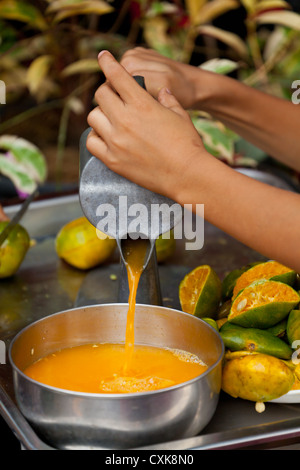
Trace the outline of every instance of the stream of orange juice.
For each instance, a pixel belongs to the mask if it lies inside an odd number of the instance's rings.
[[[124,243],[123,255],[125,260],[128,275],[129,293],[125,340],[125,344],[116,344],[104,343],[88,344],[62,349],[39,360],[25,369],[24,373],[36,381],[56,387],[64,389],[89,393],[127,393],[151,391],[172,386],[192,379],[206,371],[208,367],[195,355],[184,351],[161,348],[151,346],[135,345],[134,328],[134,323],[137,289],[142,272],[149,241],[145,240],[128,240]]]
[[[127,239],[124,243],[123,248],[123,254],[126,264],[128,278],[129,292],[129,297],[128,301],[129,305],[127,319],[125,341],[125,353],[124,374],[127,375],[131,364],[134,347],[134,323],[136,300],[136,296],[139,282],[142,274],[147,250],[149,243],[147,240],[140,239],[136,240]]]

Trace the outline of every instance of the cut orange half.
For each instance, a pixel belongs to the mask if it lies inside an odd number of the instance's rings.
[[[286,284],[276,281],[261,280],[252,283],[241,291],[234,300],[228,317],[228,321],[247,328],[268,328],[278,323],[286,317],[289,313],[300,301],[300,296],[292,287]]]
[[[204,265],[196,268],[185,276],[181,282],[179,288],[179,296],[181,307],[184,312],[189,313],[201,318],[206,317],[211,318],[215,317],[221,300],[221,287],[222,289],[221,281],[215,271],[209,265]]]
[[[240,291],[251,284],[253,282],[262,279],[272,280],[282,282],[292,286],[296,279],[296,272],[289,268],[281,264],[276,261],[269,261],[257,264],[243,273],[237,280],[234,287],[233,292],[233,299],[237,296]]]

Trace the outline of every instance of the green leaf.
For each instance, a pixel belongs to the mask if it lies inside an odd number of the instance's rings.
[[[195,127],[201,136],[204,144],[208,151],[213,155],[220,158],[226,159],[229,163],[233,163],[234,153],[234,144],[237,139],[237,135],[228,129],[220,123],[216,121],[212,121],[201,118],[192,118]]]
[[[47,29],[47,23],[42,15],[39,10],[29,3],[24,1],[12,0],[1,0],[0,5],[0,18],[4,18],[6,19],[20,21],[38,29],[43,30]]]
[[[27,175],[26,171],[22,168],[15,164],[15,162],[11,161],[6,157],[0,154],[0,173],[9,178],[13,183],[16,189],[24,193],[30,194],[36,189],[37,185],[35,181],[31,177]]]
[[[226,59],[219,59],[215,58],[201,64],[200,68],[220,74],[227,74],[237,69],[239,66],[236,62]]]
[[[14,159],[14,163],[19,172],[25,171],[29,178],[38,183],[42,182],[46,179],[47,173],[47,169],[45,159],[43,155],[37,147],[24,139],[10,135],[4,135],[0,137],[0,149],[2,149],[10,152]]]

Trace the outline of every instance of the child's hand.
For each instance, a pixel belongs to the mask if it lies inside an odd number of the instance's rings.
[[[157,99],[160,90],[165,87],[171,91],[182,106],[186,109],[191,109],[196,105],[197,93],[197,84],[199,85],[199,69],[186,64],[174,61],[161,55],[155,51],[146,49],[141,47],[137,47],[126,52],[122,58],[121,63],[131,75],[140,75],[144,76],[147,90]],[[194,79],[197,72],[197,82]]]
[[[159,92],[157,101],[134,80],[130,75],[114,58],[109,52],[103,51],[99,56],[99,64],[107,79],[106,83],[100,86],[95,95],[98,106],[88,115],[88,122],[93,130],[88,136],[87,147],[92,154],[101,160],[113,171],[140,185],[158,193],[163,194],[176,200],[180,189],[189,183],[190,174],[194,167],[196,161],[202,160],[201,155],[207,158],[208,154],[205,150],[201,140],[188,115],[179,104],[175,97],[166,88],[162,88]]]

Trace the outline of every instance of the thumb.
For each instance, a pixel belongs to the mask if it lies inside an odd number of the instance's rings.
[[[164,87],[159,92],[158,96],[158,100],[161,104],[167,108],[172,110],[178,114],[184,116],[182,117],[186,117],[186,112],[179,103],[176,98],[168,88]]]

